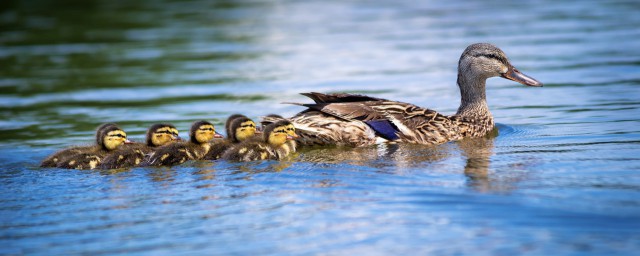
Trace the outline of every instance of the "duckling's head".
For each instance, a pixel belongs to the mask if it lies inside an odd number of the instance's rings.
[[[173,125],[164,123],[158,123],[160,124],[155,124],[150,127],[147,132],[146,137],[146,142],[148,146],[152,147],[156,147],[161,146],[166,144],[180,139],[178,131]]]
[[[484,85],[484,81],[488,78],[498,76],[515,81],[524,85],[539,87],[544,85],[535,79],[525,75],[512,66],[508,60],[504,52],[495,46],[487,43],[476,43],[467,47],[460,58],[458,68],[458,82],[459,86],[478,85]]]
[[[116,125],[112,123],[108,123],[102,125],[98,127],[96,134],[96,141],[98,145],[104,149],[111,151],[115,149],[124,143],[128,143],[127,136],[125,132],[120,128]]]
[[[225,123],[225,131],[228,137],[232,138],[231,134],[233,133],[231,126],[232,123],[235,119],[240,118],[248,118],[244,115],[240,114],[231,114],[227,119]]]
[[[213,124],[203,120],[197,121],[192,124],[190,131],[190,141],[194,143],[201,144],[206,143],[214,138],[219,138],[223,137],[220,134],[216,133]]]
[[[292,138],[289,139],[294,139],[298,138],[298,135],[294,132],[296,132],[295,126],[291,123],[289,121],[289,123],[286,127],[287,134]]]
[[[230,132],[227,137],[234,142],[240,142],[252,137],[256,134],[256,126],[255,122],[250,119],[246,117],[238,117],[231,122],[230,127]]]
[[[293,130],[289,130],[293,125],[288,120],[282,120],[271,124],[267,126],[263,132],[263,136],[264,140],[272,146],[277,147],[281,146],[288,140],[294,139],[298,137],[295,133],[295,127]]]

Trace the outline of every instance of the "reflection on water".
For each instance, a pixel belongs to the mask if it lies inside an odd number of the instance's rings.
[[[636,1],[557,2],[544,0],[507,3],[503,1],[298,1],[9,1],[0,2],[0,189],[0,254],[109,254],[132,253],[157,254],[449,254],[630,254],[640,249],[640,171],[640,71],[640,7]],[[280,102],[306,102],[299,92],[353,92],[414,103],[452,115],[460,102],[456,79],[456,64],[463,48],[475,42],[490,42],[502,48],[516,67],[545,83],[544,88],[527,88],[499,78],[487,80],[487,98],[500,134],[436,146],[393,144],[354,149],[325,147],[304,149],[287,161],[244,163],[194,161],[177,167],[84,171],[36,168],[39,161],[59,148],[91,142],[95,126],[107,121],[118,123],[132,139],[141,141],[148,126],[159,121],[175,123],[184,138],[192,121],[205,118],[221,128],[227,115],[241,112],[252,118],[274,113],[289,117],[302,108]]]

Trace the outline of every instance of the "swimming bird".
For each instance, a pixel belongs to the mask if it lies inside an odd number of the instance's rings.
[[[247,140],[239,144],[236,144],[223,153],[222,158],[223,159],[234,161],[242,161],[244,162],[260,160],[280,160],[286,157],[294,151],[286,144],[287,140],[292,140],[296,138],[295,130],[293,131],[293,135],[287,130],[291,123],[286,120],[280,120],[265,127],[262,135],[262,140]]]
[[[264,130],[269,124],[274,123],[281,120],[286,120],[286,119],[279,115],[275,114],[270,114],[268,115],[263,117],[261,123],[261,130]],[[291,123],[289,123],[286,127],[287,134],[293,137],[298,138],[295,126]],[[285,146],[288,147],[291,152],[295,152],[297,149],[297,143],[295,139],[291,140],[287,140],[287,141]]]
[[[147,131],[146,136],[146,143],[134,143],[126,144],[115,150],[109,154],[101,161],[100,168],[103,169],[116,169],[137,166],[145,159],[147,155],[151,153],[157,148],[166,144],[174,142],[180,139],[178,131],[174,125],[163,123],[153,124]]]
[[[316,104],[297,104],[308,108],[289,119],[298,130],[299,138],[297,142],[303,145],[334,145],[358,147],[383,142],[402,142],[432,145],[458,140],[467,137],[481,137],[494,129],[494,121],[486,100],[486,80],[491,77],[502,77],[528,86],[541,87],[542,83],[520,72],[508,60],[504,52],[495,46],[487,43],[477,43],[467,47],[459,58],[457,83],[461,93],[461,102],[456,114],[450,116],[441,114],[433,110],[406,103],[361,95],[341,93],[335,94],[326,94],[314,92],[301,94],[313,99]]]
[[[215,130],[214,125],[207,121],[201,120],[193,123],[190,129],[190,140],[185,142],[179,142],[167,144],[156,149],[145,162],[142,166],[167,166],[181,164],[189,160],[198,160],[203,158],[210,149],[211,145],[208,143],[214,138],[221,138],[222,136],[216,133]]]
[[[226,150],[232,146],[248,139],[250,139],[256,135],[256,125],[254,121],[247,117],[243,115],[238,114],[234,114],[229,117],[226,122],[225,127],[227,134],[227,138],[225,139],[214,140],[210,142],[211,148],[208,152],[202,159],[209,160],[214,160],[219,159]]]
[[[43,161],[41,165],[43,167],[51,167],[55,162],[55,167],[69,169],[95,169],[106,155],[112,151],[115,150],[125,143],[129,143],[126,133],[116,125],[112,123],[107,123],[98,127],[96,133],[96,144],[92,146],[78,147],[69,148],[54,154]]]

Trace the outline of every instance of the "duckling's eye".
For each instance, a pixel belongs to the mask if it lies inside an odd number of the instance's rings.
[[[283,129],[279,129],[281,130],[277,130],[274,132],[279,133],[285,133],[287,132]]]
[[[257,127],[253,124],[245,124],[247,125],[242,125],[239,127],[243,128],[247,128],[248,127],[252,128]]]
[[[201,128],[198,130],[207,131],[214,131],[214,128]]]
[[[171,135],[174,133],[167,131],[159,131],[155,133],[162,134],[167,134]]]
[[[109,136],[112,137],[126,138],[126,136],[121,134],[113,134]]]

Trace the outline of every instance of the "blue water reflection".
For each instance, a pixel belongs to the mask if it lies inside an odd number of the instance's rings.
[[[634,1],[558,2],[540,0],[509,3],[502,1],[421,1],[135,1],[71,1],[5,2],[0,10],[0,210],[0,254],[332,254],[539,254],[634,254],[640,247],[640,100],[640,29],[639,5]],[[498,78],[488,80],[487,99],[498,126],[493,136],[435,146],[383,145],[357,149],[335,148],[305,148],[291,162],[194,162],[171,168],[85,171],[36,168],[40,160],[60,148],[90,142],[94,127],[106,121],[119,123],[133,139],[141,140],[148,125],[160,121],[173,122],[185,137],[190,122],[205,118],[220,127],[228,115],[239,112],[254,118],[275,112],[290,117],[302,108],[280,102],[306,102],[300,91],[353,92],[410,102],[451,115],[460,104],[456,82],[456,64],[464,47],[475,42],[490,42],[502,48],[516,67],[546,84],[544,88],[529,88]]]

